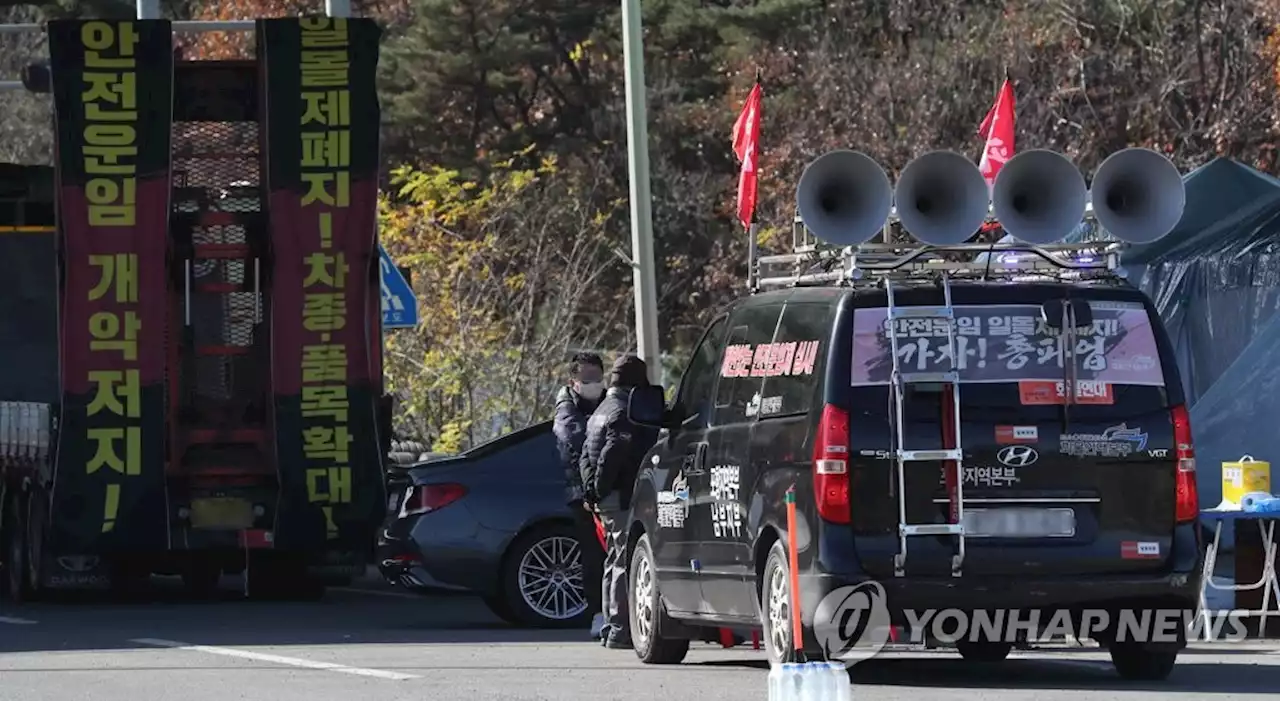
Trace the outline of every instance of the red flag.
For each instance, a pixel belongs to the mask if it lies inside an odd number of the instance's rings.
[[[758,142],[761,113],[762,88],[758,80],[749,95],[741,113],[735,123],[733,131],[733,148],[737,157],[741,162],[737,204],[738,217],[744,226],[749,228],[752,222],[757,199],[758,161]]]
[[[989,185],[992,186],[1001,167],[1013,156],[1015,141],[1015,96],[1010,81],[1006,77],[999,91],[996,101],[979,128],[979,136],[986,140],[979,167]]]

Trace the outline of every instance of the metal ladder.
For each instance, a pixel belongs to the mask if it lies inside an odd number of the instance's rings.
[[[960,399],[957,364],[956,322],[949,276],[944,272],[941,279],[944,295],[944,306],[895,306],[893,283],[889,276],[884,279],[887,302],[887,318],[891,320],[888,332],[892,357],[891,394],[895,412],[894,439],[891,454],[895,464],[899,516],[898,521],[899,551],[894,558],[895,577],[904,577],[909,538],[915,536],[957,536],[956,549],[952,559],[952,576],[961,577],[966,550],[963,502],[963,452],[961,440]],[[925,383],[943,383],[951,385],[955,444],[953,448],[940,450],[912,450],[905,447],[904,405],[906,385]],[[905,465],[910,462],[940,461],[953,460],[956,481],[954,494],[950,495],[953,523],[939,524],[910,524],[907,520],[905,489]],[[944,372],[903,372],[900,366],[897,321],[902,319],[925,320],[943,320],[947,322],[951,369]]]

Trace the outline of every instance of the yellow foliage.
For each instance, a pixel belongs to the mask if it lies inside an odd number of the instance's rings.
[[[475,441],[518,427],[541,415],[540,405],[551,403],[544,395],[568,342],[565,325],[573,322],[574,315],[560,313],[562,280],[595,256],[594,251],[564,252],[545,225],[567,212],[581,219],[589,241],[593,229],[603,233],[607,214],[590,210],[579,212],[580,202],[565,195],[572,187],[554,180],[560,175],[555,158],[539,158],[533,168],[519,168],[531,151],[527,150],[495,165],[483,180],[470,179],[455,169],[400,167],[392,170],[392,189],[379,200],[381,242],[399,265],[408,266],[420,309],[418,328],[388,334],[387,385],[400,399],[399,426],[418,436],[432,436],[435,451],[450,452],[473,445]]]

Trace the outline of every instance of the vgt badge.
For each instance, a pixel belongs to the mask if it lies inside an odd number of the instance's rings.
[[[998,461],[1006,466],[1016,468],[1029,466],[1035,463],[1038,459],[1038,454],[1036,450],[1030,446],[1020,445],[1006,446],[998,452],[997,457]]]

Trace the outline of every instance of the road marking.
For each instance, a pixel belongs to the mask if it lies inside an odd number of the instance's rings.
[[[330,590],[348,593],[406,599],[424,601],[426,597],[416,594],[408,593],[404,592],[364,589],[352,587],[330,587]]]
[[[38,623],[37,621],[33,620],[14,617],[0,616],[0,623],[19,625],[33,625]]]
[[[332,663],[315,661],[248,651],[225,647],[198,645],[161,639],[140,638],[129,640],[134,643],[156,647],[172,648],[278,664],[282,665],[399,681],[420,678],[419,676],[382,670],[353,667]]]

